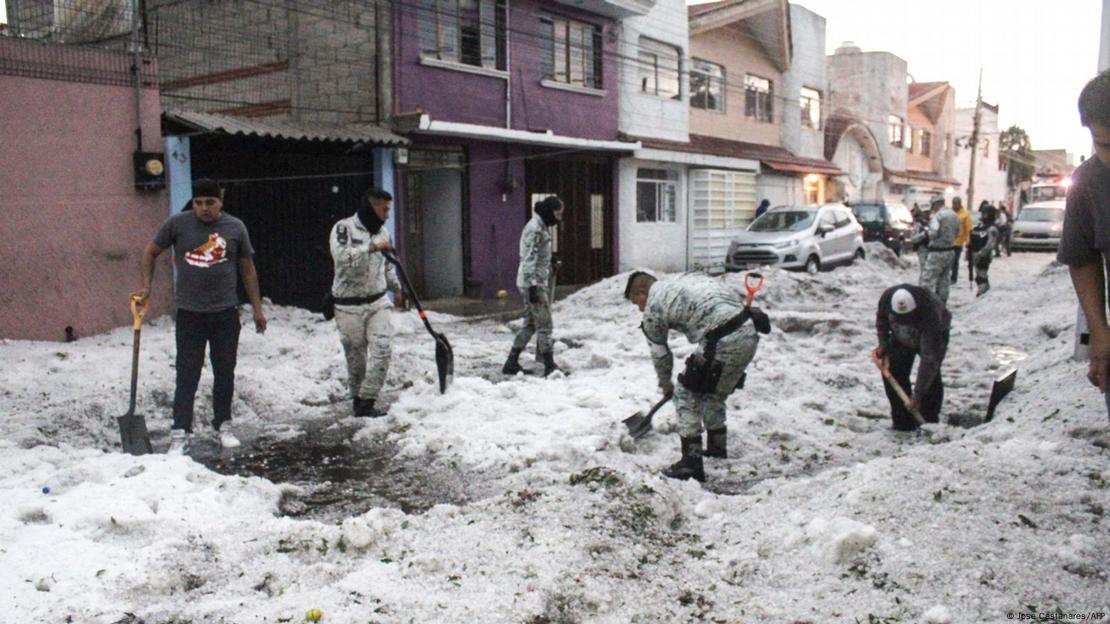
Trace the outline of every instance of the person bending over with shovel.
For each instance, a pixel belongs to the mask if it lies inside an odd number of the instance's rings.
[[[941,366],[946,353],[952,316],[939,298],[929,290],[906,283],[887,289],[880,297],[876,319],[879,346],[871,355],[883,374],[886,393],[891,406],[893,429],[905,431],[916,430],[923,422],[937,423],[944,392],[941,374]],[[918,355],[922,358],[911,396],[904,391],[910,384],[909,378],[915,359]]]
[[[659,280],[647,273],[638,271],[629,276],[624,296],[644,312],[641,328],[649,344],[660,388],[665,395],[673,395],[681,444],[681,459],[662,472],[668,478],[705,481],[703,457],[727,458],[726,399],[735,390],[742,387],[746,368],[755,355],[759,339],[757,331],[766,333],[770,331],[769,321],[764,313],[749,306],[758,286],[750,287],[747,306],[739,294],[720,280],[694,272]],[[681,333],[698,348],[687,360],[684,372],[678,375],[678,387],[672,381],[673,357],[667,342],[671,330]],[[702,449],[702,426],[707,430],[707,447]]]
[[[375,188],[367,191],[356,213],[335,223],[329,236],[329,246],[334,265],[334,276],[331,289],[334,305],[334,316],[347,363],[349,391],[353,402],[353,414],[357,417],[380,417],[386,414],[375,404],[388,372],[391,356],[390,339],[392,334],[389,311],[390,301],[385,297],[387,290],[396,293],[402,291],[393,267],[384,254],[394,250],[389,235],[384,226],[389,217],[392,197],[388,192]]]
[[[240,443],[229,426],[240,329],[238,306],[237,281],[241,279],[253,309],[253,318],[256,331],[263,334],[267,327],[253,258],[254,252],[247,229],[242,221],[223,212],[223,191],[215,180],[199,179],[193,182],[193,197],[186,211],[173,215],[163,223],[144,251],[141,264],[142,288],[131,295],[144,303],[151,291],[155,260],[165,250],[172,247],[176,270],[174,295],[176,308],[176,383],[169,454],[183,454],[188,450],[189,436],[193,430],[194,402],[207,345],[214,375],[212,425],[219,434],[223,448],[239,447]]]

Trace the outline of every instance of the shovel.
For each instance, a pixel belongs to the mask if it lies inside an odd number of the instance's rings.
[[[998,378],[993,382],[992,389],[988,405],[988,410],[984,422],[991,422],[995,414],[995,410],[999,404],[1013,389],[1016,381],[1017,369],[1012,369]]]
[[[412,300],[425,327],[434,339],[436,344],[435,355],[440,391],[444,393],[453,380],[454,360],[453,350],[446,336],[433,330],[426,313],[409,281],[399,260],[390,251],[382,251],[384,258],[395,266],[398,276],[407,295]]]
[[[919,426],[926,424],[924,419],[919,410],[910,408],[911,399],[905,391],[883,363],[878,354],[878,349],[871,351],[872,360],[875,365],[880,371],[882,375],[891,385],[907,409],[917,422]]]
[[[646,416],[639,412],[632,416],[623,420],[624,424],[627,426],[630,437],[635,440],[641,438],[652,431],[652,419],[655,413],[668,401],[672,398],[672,394],[667,394],[653,406]]]
[[[135,413],[141,325],[148,308],[148,301],[132,295],[130,302],[130,307],[134,322],[133,354],[130,390],[130,403],[128,412],[117,419],[120,430],[122,448],[124,452],[134,455],[148,454],[153,452],[144,416]]]

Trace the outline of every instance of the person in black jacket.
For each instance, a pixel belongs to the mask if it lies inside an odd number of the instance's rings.
[[[894,429],[907,431],[916,429],[918,425],[910,411],[917,408],[926,422],[937,423],[944,393],[941,370],[949,339],[951,315],[939,298],[929,290],[908,284],[901,284],[887,289],[880,297],[876,319],[876,327],[879,345],[877,353],[894,378],[911,396],[910,406],[904,405],[889,382],[883,380],[890,406]],[[921,359],[916,381],[911,390],[909,378],[915,359],[919,354]]]

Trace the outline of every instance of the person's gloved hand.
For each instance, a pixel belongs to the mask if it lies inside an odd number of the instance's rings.
[[[768,315],[759,308],[754,307],[750,309],[750,313],[754,326],[758,333],[763,334],[769,334],[771,331],[771,325]]]
[[[664,396],[673,396],[675,388],[673,383],[669,378],[664,380],[660,380],[659,387],[662,392]]]
[[[538,304],[542,302],[538,286],[533,285],[528,288],[528,292],[529,302],[533,304]]]

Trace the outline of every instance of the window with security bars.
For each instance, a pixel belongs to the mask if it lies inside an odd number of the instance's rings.
[[[888,118],[888,140],[890,144],[896,147],[902,147],[904,142],[904,120],[900,117],[896,115],[890,115]]]
[[[499,70],[506,70],[506,7],[505,0],[420,0],[418,14],[421,54],[425,57]]]
[[[771,80],[750,74],[746,74],[745,79],[745,116],[761,121],[768,122],[773,122],[773,84]]]
[[[638,65],[640,92],[669,99],[677,99],[681,98],[680,89],[680,51],[676,48],[641,36],[639,40]]]
[[[590,198],[591,210],[591,249],[595,250],[604,248],[605,233],[604,220],[604,196],[600,194],[591,194]]]
[[[821,130],[821,94],[818,90],[806,87],[801,87],[799,99],[801,110],[801,122],[802,126],[817,130]]]
[[[650,222],[676,222],[676,214],[678,173],[670,170],[640,168],[637,172],[637,222],[643,223]]]
[[[920,154],[924,156],[930,156],[931,154],[932,133],[926,130],[921,130],[919,138]]]
[[[695,58],[691,59],[690,80],[690,104],[694,108],[719,112],[725,112],[725,84],[725,68],[721,65]]]
[[[556,17],[545,17],[540,20],[547,30],[547,36],[543,38],[544,52],[544,72],[547,80],[596,89],[602,88],[602,46],[600,29],[594,25]]]

